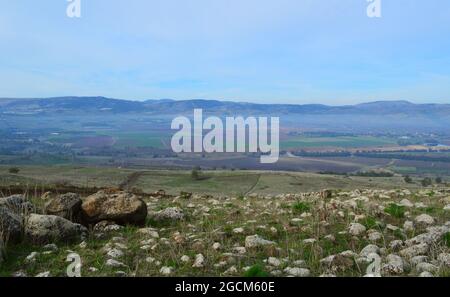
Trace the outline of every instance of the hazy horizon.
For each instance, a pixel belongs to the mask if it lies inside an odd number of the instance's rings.
[[[162,100],[185,101],[197,100],[229,102],[238,103],[262,104],[289,105],[307,105],[314,104],[332,106],[354,105],[381,102],[405,102],[413,104],[450,104],[450,100],[447,102],[414,102],[410,100],[405,99],[393,100],[384,100],[384,99],[368,101],[364,101],[349,103],[341,103],[337,102],[333,103],[313,102],[304,101],[304,102],[299,101],[295,102],[267,102],[244,100],[235,100],[231,98],[220,99],[214,98],[183,98],[179,99],[173,98],[147,98],[143,99],[129,98],[118,98],[110,97],[99,95],[88,95],[84,96],[72,95],[66,95],[62,96],[40,97],[4,97],[0,96],[0,100],[35,100],[52,99],[75,98],[105,98],[115,100],[122,100],[129,101],[142,102],[150,100],[156,100],[154,101]]]

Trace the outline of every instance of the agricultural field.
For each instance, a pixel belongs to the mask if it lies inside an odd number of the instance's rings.
[[[397,144],[397,140],[394,138],[383,137],[365,136],[347,136],[325,137],[294,136],[293,137],[289,137],[281,142],[281,147],[284,149],[313,148],[363,148],[372,147],[393,146]]]
[[[152,193],[159,190],[163,190],[170,194],[175,195],[183,191],[193,193],[218,196],[223,195],[241,195],[256,194],[275,195],[283,193],[293,193],[315,191],[326,189],[344,189],[348,190],[360,188],[368,188],[391,189],[401,187],[413,189],[421,187],[421,178],[413,178],[413,183],[405,183],[403,176],[381,177],[369,177],[293,172],[226,170],[202,170],[197,178],[193,178],[191,170],[148,170],[102,167],[62,166],[19,166],[20,171],[16,174],[8,173],[10,167],[0,166],[0,184],[3,190],[7,192],[9,188],[22,188],[31,191],[42,189],[53,189],[57,191],[62,191],[66,188],[74,187],[80,190],[92,188],[124,188],[145,193]],[[444,177],[443,183],[450,181]]]

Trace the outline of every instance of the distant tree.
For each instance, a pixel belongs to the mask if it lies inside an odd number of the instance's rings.
[[[12,174],[18,174],[20,171],[20,169],[16,167],[12,167],[8,169],[8,172]]]
[[[194,167],[191,172],[191,178],[195,180],[199,180],[200,178],[200,172],[201,168],[197,166],[198,167]]]
[[[442,178],[441,177],[437,177],[435,180],[435,181],[437,184],[441,184],[442,182]]]
[[[421,182],[422,186],[425,187],[431,186],[433,182],[432,182],[431,178],[427,177],[428,178],[424,178]]]
[[[404,178],[404,181],[407,183],[413,183],[413,182],[412,178],[408,175],[407,174]]]

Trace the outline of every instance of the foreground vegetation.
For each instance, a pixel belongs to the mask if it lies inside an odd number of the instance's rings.
[[[75,253],[82,258],[81,276],[322,276],[365,276],[370,262],[380,259],[380,264],[368,272],[388,276],[400,275],[409,276],[448,276],[450,264],[449,252],[450,238],[450,188],[433,189],[412,191],[406,189],[380,190],[323,191],[319,192],[271,195],[260,194],[211,196],[203,194],[172,196],[160,192],[143,197],[148,209],[148,216],[143,227],[111,225],[107,228],[91,227],[88,236],[82,240],[70,243],[55,242],[49,245],[34,245],[25,242],[17,245],[9,244],[6,253],[6,259],[1,265],[0,276],[66,276],[68,255]],[[47,200],[58,195],[48,193],[42,197],[32,195],[28,197],[40,211]],[[156,220],[155,214],[162,210],[175,214],[166,216],[165,220]]]

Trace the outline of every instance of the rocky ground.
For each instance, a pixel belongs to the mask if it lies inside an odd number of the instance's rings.
[[[68,260],[80,257],[82,276],[356,276],[450,276],[450,189],[427,189],[416,192],[405,190],[388,191],[382,190],[329,191],[268,196],[213,197],[183,193],[176,197],[167,195],[162,191],[141,197],[117,190],[105,190],[85,198],[69,193],[62,195],[47,193],[40,197],[11,196],[0,199],[0,276],[67,276]]]

